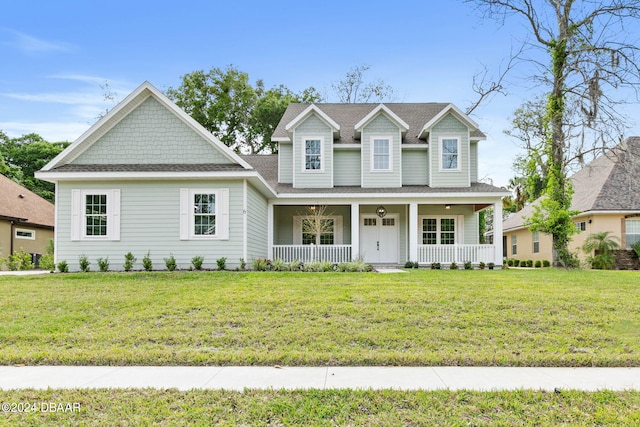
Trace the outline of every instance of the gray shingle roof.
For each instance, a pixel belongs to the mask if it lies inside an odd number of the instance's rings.
[[[593,211],[640,211],[640,137],[629,137],[618,146],[595,159],[571,177],[574,190],[571,209],[582,212]],[[537,200],[520,211],[506,219],[503,223],[504,230],[521,227],[524,223],[524,218],[531,217],[534,205],[540,202]]]
[[[46,200],[8,178],[0,174],[0,217],[16,219],[30,224],[43,226],[53,228],[54,224],[54,205]]]
[[[51,170],[51,172],[220,172],[245,171],[244,167],[238,164],[67,164]]]
[[[425,143],[425,141],[418,139],[417,135],[422,130],[423,126],[449,105],[449,103],[385,103],[383,104],[410,126],[403,142],[407,144]],[[356,124],[379,105],[379,103],[347,104],[341,103],[320,103],[315,105],[332,119],[340,125],[340,138],[334,143],[357,143],[361,142],[354,137],[355,133],[354,128]],[[310,104],[295,103],[289,105],[273,134],[271,138],[282,138],[290,136],[284,127],[306,109]],[[472,136],[481,138],[485,136],[480,130],[472,131]]]
[[[293,188],[292,184],[284,184],[278,183],[278,155],[246,155],[241,157],[258,171],[258,172],[278,194],[302,194],[315,193],[338,194],[363,194],[368,193],[375,194],[430,193],[428,194],[449,193],[498,193],[503,192],[506,190],[484,183],[473,183],[470,187],[450,188],[440,188],[414,185],[390,188],[363,188],[359,186],[340,186],[332,188]]]

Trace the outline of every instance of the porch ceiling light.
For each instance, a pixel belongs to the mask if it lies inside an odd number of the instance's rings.
[[[446,204],[445,207],[446,210],[450,210],[451,209],[451,205],[450,204]]]
[[[386,216],[387,212],[386,208],[385,207],[381,205],[376,209],[376,213],[380,218],[384,218]]]

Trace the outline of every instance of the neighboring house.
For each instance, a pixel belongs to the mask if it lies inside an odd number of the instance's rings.
[[[40,255],[46,253],[46,247],[54,232],[54,205],[41,197],[4,176],[0,174],[0,257],[6,258],[10,255],[23,249],[32,255],[34,261],[38,260]]]
[[[163,258],[174,255],[180,267],[186,268],[194,256],[205,256],[205,267],[214,268],[216,258],[227,257],[227,266],[236,267],[243,258],[249,265],[255,258],[346,261],[360,257],[371,263],[402,264],[409,260],[427,264],[433,262],[502,262],[502,245],[479,245],[478,211],[493,206],[495,218],[501,218],[501,198],[509,193],[490,185],[477,182],[479,144],[485,138],[476,123],[451,104],[290,104],[271,138],[279,145],[277,155],[238,156],[147,82],[143,84],[40,171],[36,176],[56,183],[57,197],[56,260],[66,260],[72,270],[78,269],[78,255],[85,254],[93,263],[99,257],[110,257],[111,267],[119,270],[125,253],[132,251],[140,260],[149,250],[155,268],[164,268]],[[321,236],[311,235],[304,226],[309,211],[325,205],[325,229]]]
[[[574,192],[570,209],[581,212],[572,219],[579,232],[573,236],[569,246],[570,252],[577,252],[583,260],[586,256],[580,249],[588,235],[607,231],[617,238],[622,249],[630,249],[630,245],[640,240],[640,137],[630,137],[615,148],[598,157],[571,177]],[[538,201],[536,201],[507,218],[503,223],[504,256],[513,259],[552,260],[552,236],[542,233],[534,233],[529,230],[526,219],[530,218]]]

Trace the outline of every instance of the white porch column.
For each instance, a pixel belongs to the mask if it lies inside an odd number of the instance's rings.
[[[409,216],[408,220],[409,228],[408,232],[409,242],[409,257],[408,261],[418,262],[418,203],[409,203]]]
[[[351,246],[352,250],[351,255],[352,259],[358,259],[360,255],[359,252],[359,238],[360,234],[359,229],[360,222],[359,221],[359,203],[351,203]]]
[[[268,224],[267,225],[267,237],[268,251],[267,255],[268,259],[273,259],[273,253],[274,231],[274,207],[273,202],[269,201],[268,203],[267,220]],[[247,259],[246,262],[250,262]]]
[[[494,203],[493,208],[494,215],[493,218],[493,233],[494,239],[493,243],[495,249],[494,262],[496,266],[502,266],[503,260],[503,231],[502,220],[503,222],[502,213],[502,202],[500,199],[498,202]]]

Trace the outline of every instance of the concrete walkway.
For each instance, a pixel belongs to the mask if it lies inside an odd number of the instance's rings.
[[[640,390],[640,368],[527,368],[495,367],[174,367],[32,366],[0,366],[0,388],[5,390],[27,388],[43,389],[55,388],[176,388],[180,390],[201,389],[217,389],[240,390],[247,388],[269,389],[340,389],[344,388],[363,389],[438,390],[442,389],[457,390],[463,389],[480,391],[526,389],[553,391],[557,388],[593,391],[604,389],[613,390]]]

